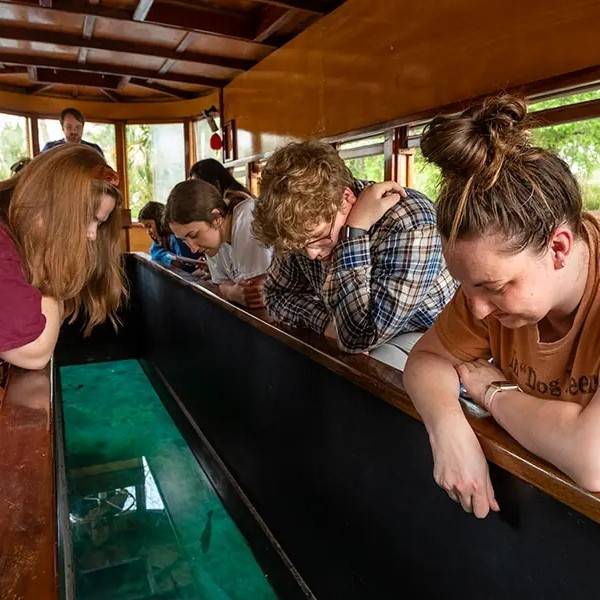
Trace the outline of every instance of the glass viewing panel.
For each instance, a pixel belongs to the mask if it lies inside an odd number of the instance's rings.
[[[30,151],[28,142],[27,119],[24,117],[0,113],[0,179],[8,179],[11,175],[10,166],[19,160],[30,156]]]
[[[166,202],[168,195],[175,184],[185,179],[184,127],[182,123],[152,125],[146,124],[126,126],[129,205],[131,212],[132,218],[136,218],[143,205],[150,201]]]
[[[137,361],[127,360],[65,367],[60,370],[64,419],[65,455],[74,574],[78,600],[123,600],[148,599],[231,600],[235,599],[276,600],[276,595],[247,542],[221,502],[207,476],[196,460]]]

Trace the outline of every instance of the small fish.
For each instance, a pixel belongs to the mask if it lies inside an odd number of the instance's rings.
[[[207,519],[204,528],[200,537],[201,548],[203,553],[207,553],[209,549],[211,541],[212,533],[212,524],[213,510],[209,510],[207,514]]]

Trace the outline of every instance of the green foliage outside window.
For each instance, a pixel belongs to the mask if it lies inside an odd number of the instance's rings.
[[[532,130],[533,142],[540,147],[552,150],[558,154],[569,166],[579,182],[583,198],[585,210],[600,210],[600,118],[576,122],[540,128]]]
[[[556,98],[531,103],[529,107],[529,112],[532,112],[569,105],[592,100],[600,99],[600,90],[595,90]]]
[[[346,164],[356,179],[367,180],[378,182],[384,181],[384,154],[380,154],[376,155],[344,160]]]
[[[9,115],[0,115],[0,179],[3,180],[11,177],[10,166],[18,160],[29,156],[27,139],[26,120],[24,117],[20,117]]]
[[[149,201],[166,202],[169,193],[174,186],[185,178],[184,139],[182,123],[149,125],[145,124],[127,126],[127,149],[129,201],[132,217],[136,218],[142,206]]]
[[[116,134],[114,125],[106,123],[85,123],[83,139],[89,142],[96,143],[103,151],[106,161],[111,167],[116,168]]]
[[[135,125],[127,127],[127,157],[129,206],[131,210],[132,217],[137,215],[142,207],[148,202],[153,200],[153,172],[151,162],[151,133],[149,125]]]
[[[416,149],[413,156],[413,169],[412,188],[421,192],[434,202],[436,201],[438,193],[438,189],[441,178],[441,172],[439,168],[425,159],[420,149]]]

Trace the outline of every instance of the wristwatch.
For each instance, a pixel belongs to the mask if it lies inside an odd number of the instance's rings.
[[[484,395],[484,402],[483,400],[484,407],[488,412],[492,412],[490,410],[492,402],[496,394],[503,391],[517,391],[522,392],[521,388],[516,384],[510,381],[493,381],[487,388]]]
[[[361,237],[367,234],[369,232],[364,229],[352,227],[348,225],[344,225],[341,231],[340,238],[343,240],[349,240]]]

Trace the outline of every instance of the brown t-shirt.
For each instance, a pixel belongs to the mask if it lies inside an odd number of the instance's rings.
[[[529,325],[516,329],[505,328],[497,319],[490,317],[480,320],[475,319],[468,307],[465,296],[460,288],[434,324],[434,329],[445,348],[457,358],[464,361],[493,357],[495,364],[504,374],[508,380],[518,383],[524,392],[543,399],[562,400],[577,402],[586,407],[598,388],[600,369],[600,267],[598,253],[600,249],[600,223],[593,217],[584,215],[584,236],[590,248],[588,274],[585,290],[570,330],[563,338],[550,343],[539,342],[538,325]]]

